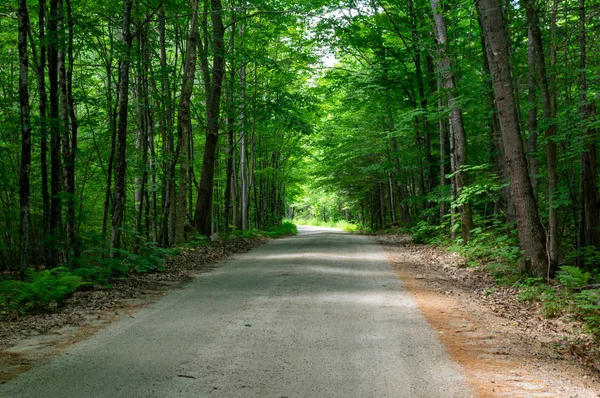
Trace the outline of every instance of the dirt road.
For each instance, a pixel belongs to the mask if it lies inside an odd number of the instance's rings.
[[[42,362],[31,370],[0,386],[0,396],[14,397],[302,397],[472,397],[458,367],[448,359],[443,347],[388,263],[380,247],[372,238],[319,228],[303,227],[299,236],[276,240],[219,265],[214,273],[202,275],[183,289],[172,293],[130,317],[123,318],[85,341],[71,346],[61,355]]]

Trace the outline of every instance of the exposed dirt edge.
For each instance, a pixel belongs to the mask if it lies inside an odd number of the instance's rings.
[[[544,331],[518,321],[520,317],[538,318],[534,308],[530,308],[530,313],[521,313],[513,319],[495,314],[492,306],[481,293],[487,286],[492,287],[494,282],[483,273],[462,266],[463,262],[458,256],[425,246],[411,244],[406,236],[379,236],[378,237],[398,275],[413,296],[427,320],[433,326],[452,359],[460,364],[467,379],[475,392],[482,397],[600,397],[600,384],[597,374],[583,367],[572,358],[564,355],[547,344],[539,337]],[[515,311],[526,311],[522,308],[514,308]]]

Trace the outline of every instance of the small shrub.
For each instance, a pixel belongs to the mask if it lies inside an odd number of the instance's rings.
[[[541,313],[547,318],[554,318],[564,314],[568,307],[567,307],[564,299],[555,293],[554,289],[549,291],[544,291],[540,297],[540,299],[542,302]]]
[[[435,236],[439,229],[439,226],[434,226],[425,221],[420,221],[411,231],[414,243],[426,243],[430,242],[433,237]]]
[[[585,272],[581,269],[577,267],[573,266],[562,266],[557,274],[557,278],[561,285],[571,289],[586,286],[589,280],[590,280],[591,276],[589,272]]]
[[[191,246],[195,247],[204,246],[208,244],[210,239],[206,236],[196,232],[194,232],[190,237],[189,241],[186,244],[186,246]]]
[[[484,266],[483,269],[491,274],[494,279],[495,279],[496,283],[502,286],[511,286],[519,282],[521,276],[519,270],[515,265],[499,262],[493,262]]]
[[[158,272],[164,270],[164,262],[166,258],[174,254],[174,250],[159,247],[155,242],[144,241],[139,254],[117,248],[116,251],[120,255],[118,259],[130,272],[143,273]]]
[[[531,301],[538,301],[553,294],[553,289],[549,286],[545,284],[545,278],[526,278],[516,283],[515,286],[519,288],[519,293],[516,295],[519,300],[528,302]]]
[[[600,340],[600,289],[595,289],[593,290],[584,290],[578,293],[572,294],[572,304],[571,309],[575,317],[585,322],[587,330],[594,334]]]
[[[272,238],[289,235],[295,235],[298,233],[296,225],[294,223],[287,221],[283,221],[281,225],[275,226],[265,231],[265,235]]]
[[[0,293],[3,297],[4,304],[10,308],[17,309],[22,312],[29,312],[49,309],[53,305],[58,307],[80,287],[86,283],[81,276],[71,274],[65,267],[59,267],[51,270],[46,270],[39,272],[30,271],[27,275],[27,279],[23,281],[12,281],[14,280],[3,281],[0,285]]]

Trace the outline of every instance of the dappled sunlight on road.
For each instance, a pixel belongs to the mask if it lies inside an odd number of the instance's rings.
[[[362,252],[359,254],[354,253],[352,254],[335,254],[323,252],[296,252],[298,253],[275,254],[269,254],[253,256],[253,259],[260,260],[301,260],[303,261],[308,259],[312,260],[331,259],[341,262],[341,260],[353,260],[351,261],[368,260],[370,256],[372,256],[373,252]]]
[[[10,388],[39,386],[39,393],[27,396],[65,396],[64,391],[72,392],[69,396],[113,397],[118,396],[203,397],[210,396],[234,398],[265,397],[341,398],[358,397],[469,397],[469,393],[454,365],[447,358],[441,345],[373,239],[336,230],[303,226],[300,236],[278,239],[216,266],[214,272],[202,274],[191,284],[97,335],[89,344],[77,347],[63,360],[54,362],[38,373],[29,372],[30,379]],[[45,382],[53,379],[51,393],[47,394]]]
[[[414,301],[406,296],[400,297],[396,291],[383,292],[374,290],[363,290],[354,292],[344,291],[335,291],[318,293],[300,294],[283,298],[287,302],[298,305],[299,304],[318,305],[323,304],[325,307],[332,304],[355,309],[362,307],[367,310],[371,310],[375,308],[401,308],[412,309],[416,308]],[[272,301],[280,301],[282,298],[278,297]]]
[[[361,277],[384,277],[389,275],[389,271],[385,270],[359,269],[344,267],[320,266],[316,265],[314,266],[310,266],[300,267],[305,271],[312,272],[320,274],[343,275]]]

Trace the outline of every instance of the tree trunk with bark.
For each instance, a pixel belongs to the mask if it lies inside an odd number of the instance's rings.
[[[176,157],[173,133],[174,127],[174,115],[167,63],[166,38],[166,18],[163,7],[159,11],[159,28],[160,66],[161,74],[160,85],[161,107],[160,127],[161,131],[163,158],[164,185],[161,221],[159,229],[159,242],[162,246],[169,247],[174,244],[175,194],[175,167]]]
[[[529,135],[527,139],[528,164],[534,192],[537,194],[538,186],[538,168],[537,153],[538,147],[537,143],[538,127],[538,122],[537,89],[536,85],[537,75],[537,70],[535,60],[535,48],[533,44],[533,39],[531,29],[528,29],[528,61],[529,65],[528,80],[528,100],[530,108],[528,112],[528,116],[527,123]]]
[[[581,200],[579,235],[579,250],[590,246],[597,249],[599,245],[598,228],[599,215],[598,208],[597,174],[596,137],[597,133],[592,127],[586,127],[587,122],[594,119],[596,112],[596,108],[593,102],[588,103],[586,92],[587,92],[586,30],[586,13],[585,0],[580,0],[580,18],[579,29],[580,63],[579,87],[580,97],[580,117],[582,121],[584,148],[580,155],[580,165],[581,169],[580,182],[580,202]],[[594,264],[587,264],[580,254],[579,265],[591,269]]]
[[[511,184],[511,199],[516,211],[516,221],[521,247],[524,253],[524,260],[522,264],[522,272],[536,277],[546,277],[548,273],[548,260],[545,248],[545,233],[538,214],[537,206],[528,171],[526,159],[520,133],[520,129],[516,105],[513,92],[513,86],[509,56],[509,44],[506,33],[502,8],[499,0],[480,0],[477,5],[486,42],[486,52],[490,67],[500,127],[505,149],[505,156]]]
[[[226,185],[224,195],[224,224],[227,235],[230,230],[230,225],[237,225],[235,206],[235,200],[236,190],[234,184],[234,175],[235,143],[235,89],[236,67],[234,55],[232,54],[229,70],[229,75],[227,81],[228,93],[227,97],[228,101],[227,118],[227,134],[228,140],[226,166]],[[231,27],[230,40],[230,45],[233,50],[235,47],[235,41],[236,29],[235,24]]]
[[[73,73],[74,55],[73,51],[74,29],[74,23],[72,13],[71,0],[65,0],[66,20],[68,34],[67,39],[67,50],[66,55],[63,51],[59,51],[59,61],[60,92],[61,120],[63,124],[62,141],[62,150],[64,173],[63,183],[65,195],[66,219],[67,260],[70,265],[77,265],[73,262],[79,257],[80,250],[76,234],[75,171],[75,166],[77,147],[78,121],[76,116],[73,95]]]
[[[556,132],[556,124],[552,113],[551,94],[546,70],[544,52],[540,27],[539,14],[534,0],[523,0],[522,3],[526,11],[527,20],[531,35],[534,51],[538,82],[541,94],[542,110],[544,121],[547,125],[545,136],[547,142],[546,147],[546,158],[547,162],[546,166],[548,174],[548,239],[547,248],[550,267],[550,275],[556,271],[558,264],[558,207],[556,204],[556,190],[558,181],[557,166],[557,148],[554,139]]]
[[[486,87],[488,106],[492,114],[489,121],[490,153],[490,163],[495,164],[496,172],[505,180],[509,179],[505,157],[505,152],[500,130],[493,89],[490,68],[487,56],[483,56],[483,65],[484,83]],[[504,219],[505,223],[509,224],[514,222],[514,210],[510,198],[510,188],[507,186],[502,188],[500,198],[496,200],[494,212],[497,216],[504,209]],[[485,36],[481,35],[481,45],[485,52],[486,45]],[[480,22],[480,18],[477,19],[481,30],[483,31]]]
[[[31,244],[30,243],[30,178],[31,156],[31,127],[28,82],[29,65],[27,49],[27,42],[30,28],[30,24],[26,0],[19,0],[17,12],[18,18],[18,51],[20,64],[19,71],[19,95],[21,134],[21,152],[19,173],[20,201],[20,245],[19,250],[20,258],[19,269],[21,277],[24,277],[26,272],[30,265]]]
[[[127,126],[129,95],[129,83],[130,57],[133,37],[130,29],[133,0],[124,0],[123,7],[123,56],[119,64],[119,119],[117,133],[115,163],[114,193],[113,206],[113,212],[110,245],[110,251],[111,257],[116,257],[118,254],[116,250],[121,248],[121,244],[120,240],[125,208],[125,194],[127,161],[126,156]]]
[[[112,79],[112,59],[110,58],[105,59],[107,76],[106,89],[107,124],[111,133],[111,142],[110,153],[107,166],[105,194],[103,216],[102,235],[106,236],[108,228],[108,220],[110,213],[110,208],[113,200],[112,191],[112,182],[117,132],[116,119],[118,100],[118,94],[117,97],[116,104],[113,104],[112,92],[113,88]]]
[[[41,138],[40,145],[41,187],[42,191],[43,221],[43,226],[44,236],[48,236],[50,232],[50,201],[48,181],[48,171],[47,160],[48,146],[47,99],[45,72],[46,67],[47,51],[45,32],[46,22],[46,0],[39,0],[38,5],[38,24],[40,45],[39,60],[36,66],[37,74],[37,88],[39,99],[38,105],[40,121],[40,134]],[[32,47],[36,44],[31,40]],[[32,54],[35,58],[35,49]]]
[[[179,183],[177,199],[177,206],[175,236],[175,244],[179,244],[183,242],[185,237],[184,233],[187,211],[187,198],[188,178],[190,163],[190,152],[189,148],[191,135],[191,116],[190,112],[195,73],[196,71],[196,53],[198,37],[198,0],[194,0],[193,5],[193,11],[189,37],[187,41],[184,70],[182,81],[182,87],[180,95],[178,114],[178,146],[180,170],[179,175]]]
[[[200,184],[198,190],[198,198],[195,211],[195,226],[197,231],[208,237],[211,233],[211,225],[210,218],[214,185],[215,159],[218,139],[219,123],[219,116],[225,59],[224,31],[225,31],[222,19],[222,9],[221,0],[211,0],[211,12],[213,47],[213,69],[207,104],[207,126],[206,141],[204,151]]]
[[[438,45],[438,70],[442,77],[443,87],[447,92],[448,104],[450,111],[450,121],[454,138],[455,150],[454,158],[455,164],[454,172],[457,190],[457,196],[461,194],[463,189],[466,185],[466,178],[464,174],[461,170],[461,166],[466,165],[467,155],[467,144],[463,121],[462,112],[458,103],[458,88],[456,84],[454,75],[451,69],[450,59],[447,53],[448,42],[446,24],[444,18],[442,4],[440,0],[430,0],[435,22],[435,28]],[[460,207],[462,239],[464,243],[470,239],[471,231],[474,227],[471,206],[467,199]]]
[[[248,135],[246,117],[246,108],[245,104],[246,98],[246,66],[244,63],[240,69],[240,82],[241,92],[240,96],[241,100],[240,111],[240,166],[239,170],[240,182],[240,190],[241,196],[240,200],[241,210],[241,229],[246,231],[249,227],[249,208],[250,184],[248,170]]]
[[[57,266],[60,261],[58,248],[62,240],[61,201],[60,197],[61,185],[60,138],[61,134],[59,118],[59,97],[58,74],[58,64],[59,38],[58,29],[60,14],[59,16],[62,0],[51,0],[50,5],[48,21],[48,67],[49,89],[50,115],[49,126],[50,124],[50,157],[51,161],[50,170],[50,216],[49,225],[50,229],[49,244],[49,252],[47,258],[47,262],[48,268],[53,268]]]

